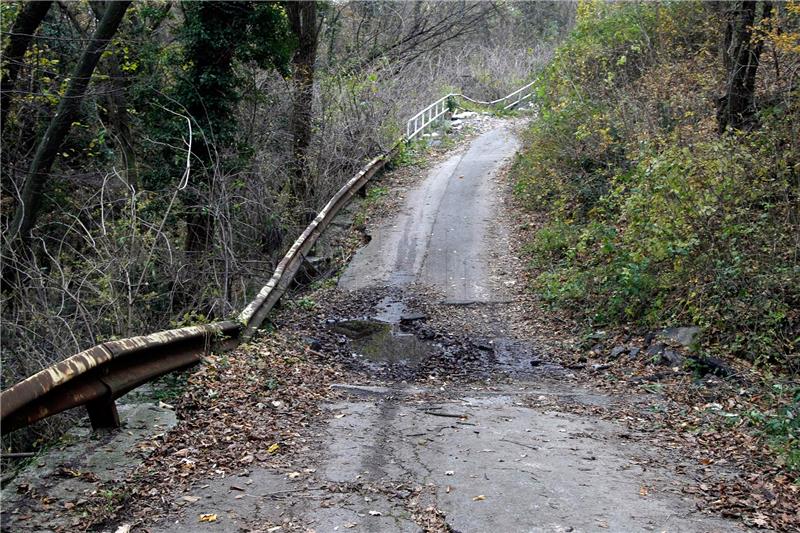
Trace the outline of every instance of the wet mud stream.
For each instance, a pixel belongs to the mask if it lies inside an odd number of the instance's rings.
[[[352,368],[362,367],[374,378],[397,380],[425,380],[432,376],[470,378],[508,378],[538,375],[552,375],[565,371],[561,366],[543,360],[536,349],[528,343],[505,336],[483,335],[469,335],[429,324],[428,317],[424,312],[407,307],[402,300],[388,296],[383,298],[363,317],[327,320],[327,330],[338,337],[335,344],[346,347]]]
[[[338,288],[327,291],[312,317],[305,317],[303,330],[310,349],[342,365],[341,382],[330,386],[338,395],[324,406],[328,416],[316,429],[316,443],[304,458],[304,475],[255,470],[247,474],[263,486],[286,487],[286,493],[241,511],[249,530],[262,530],[263,523],[288,525],[286,531],[419,532],[734,531],[738,524],[699,513],[692,497],[673,491],[670,486],[682,483],[671,471],[650,466],[653,449],[636,442],[622,425],[590,415],[558,409],[561,399],[593,408],[616,400],[583,387],[568,370],[548,361],[548,346],[536,340],[515,336],[513,325],[528,311],[515,308],[505,288],[516,282],[504,270],[512,260],[501,215],[505,193],[494,178],[516,152],[518,141],[506,123],[474,139],[468,149],[437,166],[407,196],[403,210],[382,223],[340,276]],[[156,531],[196,531],[197,517],[187,516]],[[210,484],[209,490],[225,497],[225,486]],[[227,496],[225,505],[238,505]]]

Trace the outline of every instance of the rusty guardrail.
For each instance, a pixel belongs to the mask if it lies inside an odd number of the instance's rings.
[[[507,96],[491,102],[484,102],[452,93],[438,100],[418,113],[407,122],[406,134],[385,153],[371,160],[337,192],[297,239],[279,263],[272,277],[235,320],[163,331],[158,333],[102,343],[72,356],[37,373],[0,393],[0,430],[5,434],[71,408],[85,405],[93,428],[118,427],[120,423],[114,400],[137,387],[173,371],[183,369],[197,363],[213,349],[228,349],[250,338],[291,284],[305,257],[335,216],[374,175],[385,166],[402,144],[412,139],[445,113],[447,99],[456,96],[481,105],[493,105],[511,99],[511,103],[503,108],[508,109],[531,97],[531,83]]]
[[[272,277],[236,320],[163,331],[153,334],[102,343],[72,356],[41,371],[0,393],[0,428],[3,434],[16,430],[42,419],[72,408],[85,405],[93,428],[118,427],[119,423],[115,400],[131,390],[160,376],[196,364],[214,348],[230,348],[251,337],[292,282],[305,257],[332,220],[368,180],[381,170],[404,140],[402,139],[386,153],[370,161],[337,192],[293,244],[278,265]]]
[[[249,338],[255,330],[263,323],[270,311],[288,287],[302,264],[303,259],[313,246],[335,216],[352,198],[372,176],[385,166],[404,139],[400,139],[387,153],[373,159],[339,190],[299,237],[278,265],[272,277],[255,298],[239,315],[238,320],[244,327],[242,334],[243,338]]]
[[[4,434],[65,410],[86,404],[92,427],[117,427],[119,422],[114,400],[155,377],[190,366],[207,354],[213,345],[224,346],[239,337],[242,325],[231,321],[165,331],[149,335],[102,343],[68,358],[39,372],[4,391],[0,397],[0,412]]]

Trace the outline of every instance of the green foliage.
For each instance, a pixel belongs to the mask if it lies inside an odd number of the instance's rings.
[[[386,187],[376,186],[372,186],[367,191],[365,204],[372,205],[380,201],[384,197],[388,194],[388,190]]]
[[[226,147],[234,147],[239,160],[227,162],[229,167],[240,167],[252,152],[247,145],[235,145],[236,122],[235,113],[242,96],[241,91],[246,82],[242,72],[245,65],[252,63],[262,68],[278,70],[282,75],[288,75],[289,63],[295,45],[284,10],[276,3],[247,1],[227,2],[218,1],[198,2],[183,2],[184,21],[179,34],[178,47],[147,49],[140,60],[146,69],[151,69],[170,87],[169,96],[148,96],[147,115],[147,128],[160,143],[149,154],[149,167],[153,170],[145,177],[145,183],[154,188],[168,185],[181,176],[186,154],[174,149],[175,139],[187,138],[186,122],[164,111],[164,107],[192,117],[193,124],[193,153],[206,163],[216,154],[223,153]]]
[[[747,423],[757,429],[763,436],[771,447],[778,452],[790,471],[800,472],[800,387],[776,384],[771,387],[768,396],[769,409],[765,411],[753,409],[747,413],[745,418]]]
[[[184,2],[185,21],[181,33],[185,61],[175,93],[177,98],[201,125],[207,125],[207,136],[213,131],[218,137],[232,130],[236,122],[230,120],[239,98],[238,88],[241,82],[234,68],[234,61],[253,61],[263,68],[275,68],[288,75],[288,64],[293,47],[285,14],[276,4],[244,1],[236,2],[190,2]]]
[[[424,139],[418,138],[408,142],[401,143],[398,148],[396,153],[387,166],[389,170],[405,167],[420,165],[425,161],[425,155],[427,148],[427,144]]]
[[[208,324],[210,321],[208,317],[197,311],[193,310],[184,314],[176,319],[171,321],[170,324],[173,328],[178,328],[201,325]]]
[[[306,297],[300,297],[296,302],[297,307],[303,310],[308,311],[313,311],[316,307],[316,303],[313,299]]]
[[[800,261],[798,254],[800,187],[796,131],[800,116],[797,99],[783,100],[763,113],[759,130],[720,138],[715,134],[713,105],[719,71],[714,54],[718,32],[706,22],[709,7],[698,3],[650,4],[612,4],[588,2],[580,5],[577,29],[559,50],[537,86],[540,114],[527,133],[528,148],[515,164],[516,194],[530,208],[550,213],[550,222],[537,231],[527,249],[538,274],[535,285],[547,302],[570,309],[595,325],[632,323],[651,328],[674,324],[697,324],[704,329],[704,351],[734,354],[758,362],[794,365],[800,346]]]

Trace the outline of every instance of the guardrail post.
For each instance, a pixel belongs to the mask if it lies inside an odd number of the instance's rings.
[[[270,280],[236,320],[170,330],[147,335],[103,343],[76,354],[0,392],[0,428],[4,434],[29,425],[44,418],[81,405],[85,405],[93,428],[118,428],[121,423],[114,399],[156,377],[195,364],[208,352],[211,341],[216,339],[221,347],[233,346],[240,340],[249,338],[283,294],[299,268],[301,259],[312,247],[335,214],[348,203],[357,190],[362,194],[366,193],[365,183],[376,174],[398,150],[403,142],[411,142],[415,136],[448,112],[454,110],[458,98],[481,105],[491,105],[509,100],[515,95],[517,104],[533,96],[533,91],[523,95],[522,91],[534,86],[532,82],[511,95],[492,102],[480,102],[459,93],[451,93],[438,100],[407,121],[405,139],[401,138],[390,151],[374,159],[336,193],[323,210],[325,215],[308,226],[279,264]]]
[[[119,416],[115,402],[110,395],[87,403],[86,405],[92,429],[112,429],[120,427],[120,421]]]

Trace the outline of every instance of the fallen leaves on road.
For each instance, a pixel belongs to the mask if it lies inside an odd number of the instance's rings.
[[[216,522],[218,518],[217,514],[209,513],[211,514],[201,514],[199,517],[199,522]]]
[[[102,485],[96,496],[80,510],[85,512],[81,527],[86,529],[124,518],[132,519],[146,525],[154,523],[173,510],[200,499],[196,496],[175,496],[189,492],[197,480],[219,478],[259,465],[272,466],[283,471],[294,472],[290,465],[292,456],[307,449],[311,422],[321,416],[321,403],[332,394],[330,385],[340,375],[337,364],[323,359],[321,354],[308,353],[302,341],[282,330],[259,339],[257,344],[246,345],[224,355],[210,355],[189,378],[184,394],[174,405],[180,422],[173,430],[154,439],[154,449],[141,466],[122,482]],[[129,496],[127,500],[114,501],[112,505],[101,495],[105,489]],[[281,409],[274,407],[278,401]]]
[[[616,405],[607,407],[590,406],[541,396],[531,398],[530,407],[561,409],[591,415],[629,426],[633,430],[619,437],[651,443],[663,457],[659,465],[697,479],[697,483],[684,488],[684,492],[693,494],[703,501],[701,508],[743,521],[747,525],[783,531],[800,531],[800,486],[797,472],[789,472],[777,454],[747,425],[748,414],[771,408],[763,401],[765,390],[757,373],[742,360],[725,361],[735,372],[736,378],[726,380],[709,375],[700,380],[687,369],[657,365],[644,353],[649,342],[626,331],[610,332],[587,351],[575,334],[580,328],[568,314],[548,309],[541,313],[542,304],[526,289],[539,273],[530,267],[503,267],[516,270],[514,278],[527,280],[517,286],[518,308],[526,315],[522,321],[508,319],[519,338],[533,339],[545,346],[554,346],[547,356],[551,361],[575,370],[564,378],[598,389],[614,398]],[[547,221],[544,215],[514,208],[508,214],[510,228],[516,228],[511,243],[517,263],[528,254],[522,248]],[[682,464],[678,457],[688,457],[695,463],[690,468]],[[628,347],[622,354],[612,355],[616,346]],[[671,459],[663,452],[673,450],[676,456]]]

